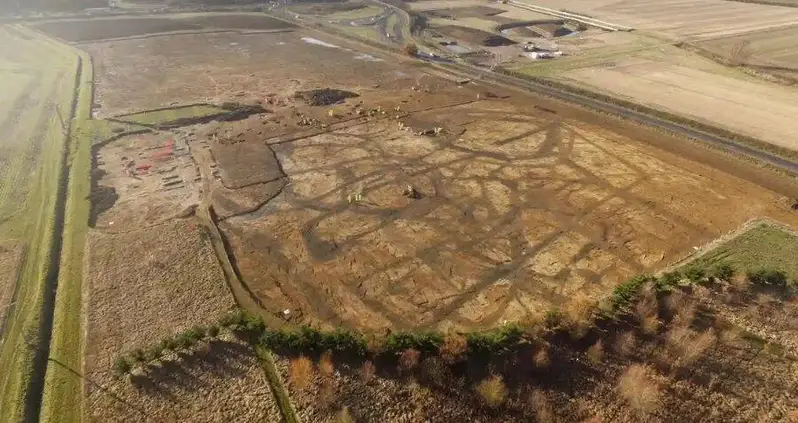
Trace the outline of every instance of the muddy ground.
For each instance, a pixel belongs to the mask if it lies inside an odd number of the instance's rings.
[[[261,103],[268,112],[239,121],[198,125],[106,145],[98,153],[104,162],[98,188],[124,194],[114,204],[127,206],[98,213],[97,224],[107,229],[111,221],[134,227],[178,213],[193,201],[207,201],[214,209],[238,273],[268,311],[277,314],[289,309],[292,321],[343,324],[367,330],[446,327],[483,328],[541,313],[564,304],[577,292],[600,298],[630,275],[658,270],[712,239],[757,216],[769,216],[788,223],[797,221],[785,197],[741,178],[752,177],[794,188],[793,183],[667,137],[612,123],[603,118],[479,84],[462,85],[406,64],[359,52],[337,40],[300,32],[258,35],[200,34],[88,44],[98,66],[98,94],[105,112],[195,102],[214,92],[216,100],[239,98]],[[184,196],[165,195],[157,168],[139,182],[118,172],[122,157],[149,157],[170,137],[188,153],[173,158],[195,163],[181,179],[188,187]],[[310,106],[294,92],[326,87],[351,91],[360,95],[329,106]],[[125,151],[126,141],[139,146]]]

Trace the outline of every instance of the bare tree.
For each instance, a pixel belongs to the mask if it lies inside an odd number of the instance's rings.
[[[732,48],[729,57],[729,61],[730,65],[734,66],[738,66],[746,64],[751,55],[749,47],[750,43],[748,40],[739,40]]]

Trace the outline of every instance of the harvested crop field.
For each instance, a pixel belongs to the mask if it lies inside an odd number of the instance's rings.
[[[170,102],[219,104],[227,100],[260,102],[268,111],[236,122],[216,122],[147,135],[153,138],[128,154],[123,148],[128,138],[101,148],[105,166],[160,146],[170,137],[190,152],[197,171],[183,178],[199,184],[200,201],[212,205],[237,273],[268,312],[282,315],[286,308],[293,323],[343,324],[363,330],[448,327],[485,328],[564,305],[576,292],[599,298],[632,274],[660,269],[700,245],[758,215],[796,221],[780,195],[690,159],[694,147],[677,140],[658,141],[679,154],[668,153],[645,143],[652,134],[615,126],[604,118],[570,111],[516,94],[508,98],[479,83],[460,86],[447,78],[356,50],[334,39],[298,32],[262,35],[198,34],[86,44],[97,65],[98,95],[104,113],[162,107]],[[153,218],[111,217],[147,209],[128,200],[126,184],[147,184],[121,177],[98,184],[116,189],[121,197],[112,209],[98,213],[106,232],[122,222],[140,225]],[[358,94],[316,106],[315,96],[296,93],[324,87]],[[161,195],[149,191],[138,197],[159,199]]]
[[[747,64],[784,68],[794,71],[798,77],[798,25],[793,27],[767,31],[761,31],[737,36],[720,38],[706,41],[698,45],[718,55]]]
[[[252,421],[274,415],[269,390],[257,361],[248,347],[234,342],[215,343],[205,353],[164,360],[164,365],[144,374],[138,374],[137,384],[112,380],[111,369],[112,361],[122,353],[148,346],[191,326],[213,322],[233,307],[234,303],[205,230],[195,218],[187,218],[144,229],[114,235],[93,229],[89,236],[88,251],[86,356],[84,362],[86,402],[84,411],[88,421],[197,421]],[[201,408],[203,414],[191,414]]]
[[[641,30],[659,33],[674,38],[687,39],[711,38],[794,25],[798,18],[798,9],[721,0],[565,0],[534,0],[533,4],[559,10],[566,10],[610,22],[628,26]]]
[[[150,16],[144,17],[105,18],[101,19],[52,21],[35,24],[34,27],[50,35],[70,42],[81,43],[102,40],[108,38],[121,38],[179,31],[201,31],[218,29],[262,30],[285,29],[294,28],[292,24],[274,19],[262,14],[239,14],[221,14],[199,15],[195,14],[173,15],[167,18]]]
[[[667,58],[658,60],[632,58],[614,62],[602,67],[595,66],[566,72],[563,77],[598,90],[607,91],[615,95],[738,132],[787,149],[798,150],[798,127],[793,123],[798,112],[798,93],[775,84],[749,79],[744,76],[733,76],[713,73],[691,66],[683,66]]]

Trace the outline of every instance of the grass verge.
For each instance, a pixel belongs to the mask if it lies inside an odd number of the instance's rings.
[[[83,52],[78,52],[81,59],[81,69],[73,120],[69,137],[68,180],[57,295],[55,301],[53,323],[47,369],[44,385],[40,422],[80,422],[82,413],[82,360],[83,354],[82,301],[83,257],[90,211],[90,193],[91,147],[93,138],[103,132],[101,126],[92,124],[91,113],[93,72],[90,56]]]
[[[19,36],[20,49],[37,51],[24,64],[33,68],[46,69],[44,75],[57,75],[50,83],[37,85],[34,92],[27,93],[38,105],[47,104],[51,107],[40,107],[43,117],[31,131],[30,143],[40,143],[41,155],[35,164],[35,175],[22,212],[15,216],[14,224],[24,228],[25,240],[29,253],[24,261],[18,282],[15,310],[10,315],[0,353],[0,422],[36,421],[39,409],[41,389],[46,365],[46,356],[53,288],[56,282],[58,253],[60,249],[61,213],[59,205],[64,193],[65,183],[63,170],[66,148],[64,128],[59,118],[63,112],[71,109],[74,95],[75,71],[78,65],[75,56],[64,49],[32,31],[15,26],[14,30]],[[59,107],[54,114],[55,103]]]

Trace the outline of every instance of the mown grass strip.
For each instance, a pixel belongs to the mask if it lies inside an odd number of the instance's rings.
[[[255,350],[266,376],[275,399],[282,415],[285,423],[301,423],[290,400],[290,398],[275,367],[273,357],[270,351],[260,346],[256,346]]]
[[[82,302],[83,259],[91,205],[89,199],[90,192],[91,148],[94,137],[106,135],[102,126],[92,124],[91,113],[93,72],[90,56],[83,52],[78,52],[81,59],[80,80],[77,89],[77,97],[70,136],[70,144],[68,185],[57,294],[55,302],[48,366],[44,386],[40,422],[80,422],[82,414],[82,361],[83,353]]]

